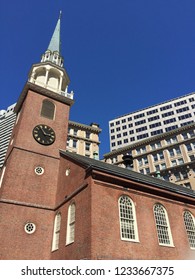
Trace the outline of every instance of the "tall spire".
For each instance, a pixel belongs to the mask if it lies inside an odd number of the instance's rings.
[[[63,66],[63,58],[60,52],[60,33],[61,15],[61,11],[53,34],[50,42],[48,48],[42,56],[41,62],[33,65],[29,74],[29,82],[35,84],[71,99],[73,99],[73,92],[68,93],[68,87],[70,80],[67,73],[65,68]]]
[[[63,58],[61,55],[60,44],[61,46],[60,36],[61,18],[62,12],[60,11],[59,17],[54,31],[48,47],[46,51],[43,55],[41,61],[42,62],[50,61],[51,62],[56,64],[61,67],[63,66]]]
[[[57,51],[60,55],[60,43],[61,45],[60,38],[60,30],[61,20],[61,16],[62,12],[60,10],[60,13],[55,29],[50,42],[48,47],[48,51],[49,50],[52,52]]]

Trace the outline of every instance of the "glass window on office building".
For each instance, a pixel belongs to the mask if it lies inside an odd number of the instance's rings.
[[[172,143],[177,143],[178,141],[176,136],[174,136],[171,138],[166,139],[166,141],[167,145],[174,144]]]
[[[148,158],[147,157],[143,157],[143,160],[144,164],[148,164]]]
[[[177,155],[181,154],[181,152],[180,147],[175,147],[175,150]]]
[[[178,159],[178,164],[180,165],[184,163],[184,160],[181,158]]]
[[[163,160],[164,158],[163,152],[162,151],[158,153],[158,156],[160,160]]]
[[[87,142],[85,144],[85,149],[86,151],[90,151],[90,148],[91,144]]]
[[[87,131],[86,132],[86,138],[89,139],[90,139],[90,137],[91,133]]]

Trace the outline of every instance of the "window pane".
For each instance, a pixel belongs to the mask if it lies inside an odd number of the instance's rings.
[[[159,243],[160,244],[167,245],[171,245],[172,242],[171,241],[169,230],[168,222],[165,210],[163,206],[159,204],[156,204],[154,207],[154,213],[156,224],[157,232]]]
[[[69,244],[74,242],[75,236],[75,214],[76,208],[74,203],[70,205],[68,209],[68,214],[67,227],[67,231],[66,244]]]
[[[124,240],[136,240],[138,239],[136,227],[136,221],[134,215],[133,205],[130,198],[126,196],[122,196],[119,201],[120,222],[121,234],[121,238]]]
[[[184,214],[184,221],[185,225],[188,238],[189,242],[191,248],[195,248],[195,226],[194,219],[191,213],[187,211],[185,211]]]
[[[55,217],[54,225],[53,236],[52,247],[52,251],[57,250],[59,247],[60,230],[61,220],[61,214],[59,213],[57,213]]]

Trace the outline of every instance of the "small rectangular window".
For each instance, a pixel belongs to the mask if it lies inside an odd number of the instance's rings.
[[[90,151],[90,143],[85,143],[85,149],[86,151]]]
[[[73,140],[73,148],[76,148],[77,146],[77,140]]]
[[[90,137],[91,133],[87,131],[86,132],[86,138],[89,139],[90,139]]]
[[[170,104],[168,105],[166,105],[160,108],[160,111],[162,111],[172,108],[172,105]]]
[[[186,114],[178,117],[179,120],[186,119],[191,117],[193,116],[189,113],[190,114]]]
[[[186,100],[182,100],[180,101],[179,101],[173,104],[176,106],[179,106],[187,103],[187,101]]]

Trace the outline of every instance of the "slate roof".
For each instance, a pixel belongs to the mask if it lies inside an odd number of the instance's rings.
[[[165,180],[140,173],[121,167],[103,162],[99,160],[97,160],[66,151],[60,150],[60,153],[70,159],[81,165],[85,168],[89,168],[100,171],[105,172],[109,174],[124,178],[129,179],[136,182],[144,183],[144,184],[153,186],[166,190],[180,194],[188,196],[195,198],[195,191],[191,189],[181,186],[178,185]]]

